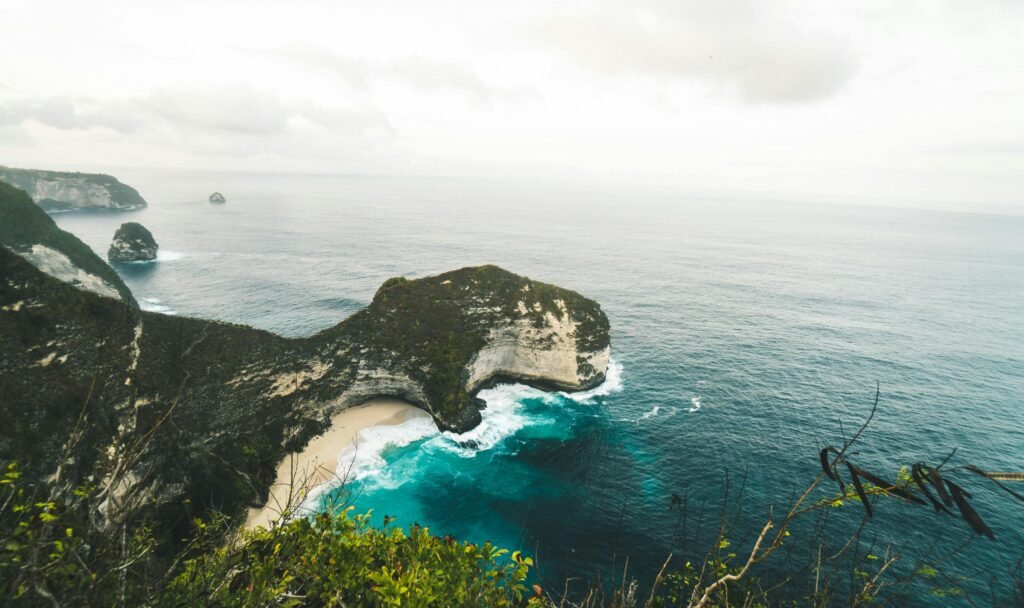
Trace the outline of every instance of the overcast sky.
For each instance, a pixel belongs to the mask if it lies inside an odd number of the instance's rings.
[[[145,0],[1,0],[0,19],[0,164],[46,168],[165,167],[348,173],[373,172],[514,177],[540,176],[663,184],[693,189],[865,197],[983,210],[1024,210],[1024,1],[858,0],[851,2],[740,0],[342,2],[338,0],[179,0],[170,3]]]

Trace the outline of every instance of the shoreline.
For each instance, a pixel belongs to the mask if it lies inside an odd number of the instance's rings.
[[[314,438],[299,452],[286,455],[278,465],[275,480],[271,486],[267,502],[261,507],[250,507],[243,528],[269,527],[272,522],[277,520],[284,507],[298,508],[310,495],[319,491],[323,485],[337,479],[339,457],[346,448],[356,444],[359,432],[367,428],[400,424],[415,416],[428,416],[423,410],[397,398],[374,398],[360,405],[347,408],[332,417],[331,425],[325,433]],[[293,491],[293,484],[307,489]]]

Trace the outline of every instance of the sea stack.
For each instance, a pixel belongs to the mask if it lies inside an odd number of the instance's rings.
[[[108,252],[108,259],[113,262],[131,262],[156,260],[158,246],[151,232],[139,223],[128,222],[122,224],[115,234]]]
[[[226,198],[222,194],[218,192],[213,192],[209,197],[209,202],[211,203],[222,204],[226,202]]]

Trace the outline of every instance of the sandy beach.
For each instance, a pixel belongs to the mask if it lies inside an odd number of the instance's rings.
[[[301,504],[307,495],[323,484],[336,479],[339,462],[338,457],[343,450],[356,442],[359,431],[370,427],[399,424],[415,416],[428,416],[425,412],[406,402],[390,398],[377,398],[360,405],[346,409],[333,417],[331,426],[327,432],[311,440],[301,452],[287,455],[278,466],[275,481],[271,487],[267,504],[260,508],[250,508],[245,524],[245,528],[267,527],[289,503],[293,509]]]

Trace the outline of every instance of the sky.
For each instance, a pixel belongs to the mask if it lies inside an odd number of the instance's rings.
[[[1,0],[0,16],[0,166],[93,170],[125,166],[273,172],[442,175],[656,184],[697,192],[743,192],[779,196],[881,201],[966,210],[1024,212],[1024,1],[973,0],[837,1],[787,0],[417,1],[351,2],[336,0],[178,0],[172,3],[147,0]]]

